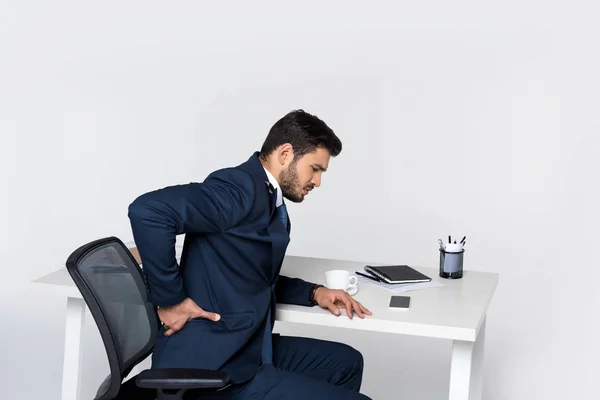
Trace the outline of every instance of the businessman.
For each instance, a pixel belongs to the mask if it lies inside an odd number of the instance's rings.
[[[224,390],[203,394],[200,398],[223,397],[238,399],[368,399],[359,392],[362,380],[363,360],[359,352],[344,344],[307,338],[282,336],[272,333],[276,302],[329,309],[335,317],[364,318],[372,313],[342,290],[334,290],[297,278],[280,275],[280,269],[290,238],[291,224],[284,199],[300,203],[315,188],[320,186],[322,174],[328,169],[329,160],[341,152],[342,142],[322,120],[302,110],[295,110],[284,116],[272,126],[260,150],[240,165],[215,171],[202,182],[167,187],[141,195],[129,206],[129,217],[148,283],[148,299],[157,306],[162,326],[157,338],[151,364],[157,368],[201,368],[227,371],[233,384]],[[185,234],[183,253],[178,266],[175,256],[175,239],[179,234]]]

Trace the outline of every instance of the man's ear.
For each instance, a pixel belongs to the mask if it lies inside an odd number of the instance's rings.
[[[278,161],[280,165],[289,165],[292,161],[294,157],[292,144],[288,143],[285,143],[279,147],[277,157],[278,155]]]

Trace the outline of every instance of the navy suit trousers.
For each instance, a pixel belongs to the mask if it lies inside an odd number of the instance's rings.
[[[309,338],[273,335],[273,364],[262,365],[253,379],[245,383],[231,386],[218,392],[198,391],[191,391],[186,394],[185,399],[203,400],[208,399],[225,399],[244,400],[248,399],[335,400],[366,400],[370,398],[359,393],[362,380],[363,366],[363,359],[361,353],[345,344]]]

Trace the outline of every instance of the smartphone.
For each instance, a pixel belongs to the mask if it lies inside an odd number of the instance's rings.
[[[411,298],[408,296],[391,296],[390,302],[389,304],[389,308],[396,309],[404,309],[408,310],[410,308]]]

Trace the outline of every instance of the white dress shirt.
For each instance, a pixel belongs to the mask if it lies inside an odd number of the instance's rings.
[[[263,166],[264,169],[267,175],[268,179],[271,184],[276,190],[276,207],[282,206],[283,202],[282,191],[277,181],[273,175]]]

